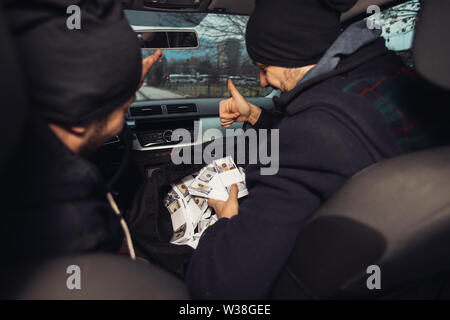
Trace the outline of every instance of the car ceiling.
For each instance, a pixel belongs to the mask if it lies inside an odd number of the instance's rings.
[[[198,11],[207,12],[212,12],[232,14],[238,14],[249,15],[253,12],[255,0],[203,0],[204,4],[201,5],[201,9]],[[344,22],[366,15],[367,8],[371,5],[377,5],[383,8],[392,6],[402,2],[406,2],[408,0],[358,0],[354,7],[342,14],[341,20]],[[150,0],[121,0],[126,9],[143,10],[150,10],[146,7],[145,2],[150,2]],[[191,12],[195,10],[183,9],[185,10],[158,9],[158,11],[176,11]],[[165,0],[151,0],[151,2],[157,2],[166,3],[171,1]]]

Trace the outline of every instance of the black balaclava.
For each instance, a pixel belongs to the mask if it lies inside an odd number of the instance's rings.
[[[317,63],[322,56],[340,34],[340,14],[353,6],[358,0],[256,0],[255,9],[247,24],[246,35],[247,51],[252,60],[266,65],[293,68],[301,67]]]
[[[119,0],[11,0],[6,2],[6,10],[8,21],[11,26],[25,77],[30,104],[30,109],[35,110],[48,122],[69,126],[82,125],[104,116],[122,105],[133,96],[138,87],[142,70],[142,60],[138,39],[125,18]],[[65,12],[70,5],[77,5],[81,10],[81,30],[69,30],[65,23],[71,15]]]

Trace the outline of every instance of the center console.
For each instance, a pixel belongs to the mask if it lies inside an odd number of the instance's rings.
[[[144,121],[136,122],[135,126],[132,129],[135,133],[137,139],[141,148],[145,148],[161,146],[165,146],[169,147],[180,142],[178,141],[172,141],[171,139],[173,131],[180,128],[188,130],[190,133],[192,138],[191,142],[194,142],[194,121],[199,120],[194,118],[195,119],[172,120]]]

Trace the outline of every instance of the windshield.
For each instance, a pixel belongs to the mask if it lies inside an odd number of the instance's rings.
[[[142,87],[137,94],[137,101],[150,100],[192,98],[213,98],[230,96],[227,87],[227,78],[231,79],[243,96],[248,97],[259,97],[266,96],[271,93],[272,88],[262,88],[259,83],[259,71],[247,55],[245,44],[245,28],[248,20],[248,16],[215,14],[171,13],[132,11],[127,10],[126,15],[131,25],[136,29],[143,28],[184,28],[197,30],[199,41],[199,49],[176,49],[164,50],[164,55],[159,64],[153,66]],[[153,50],[143,50],[143,57],[153,54]]]

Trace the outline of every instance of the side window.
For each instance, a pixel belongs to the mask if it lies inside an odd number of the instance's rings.
[[[395,51],[404,61],[406,65],[413,67],[413,61],[411,52],[411,48],[414,34],[416,20],[418,11],[420,8],[419,0],[412,0],[393,7],[382,12],[381,13],[382,36],[385,38],[388,49]]]

